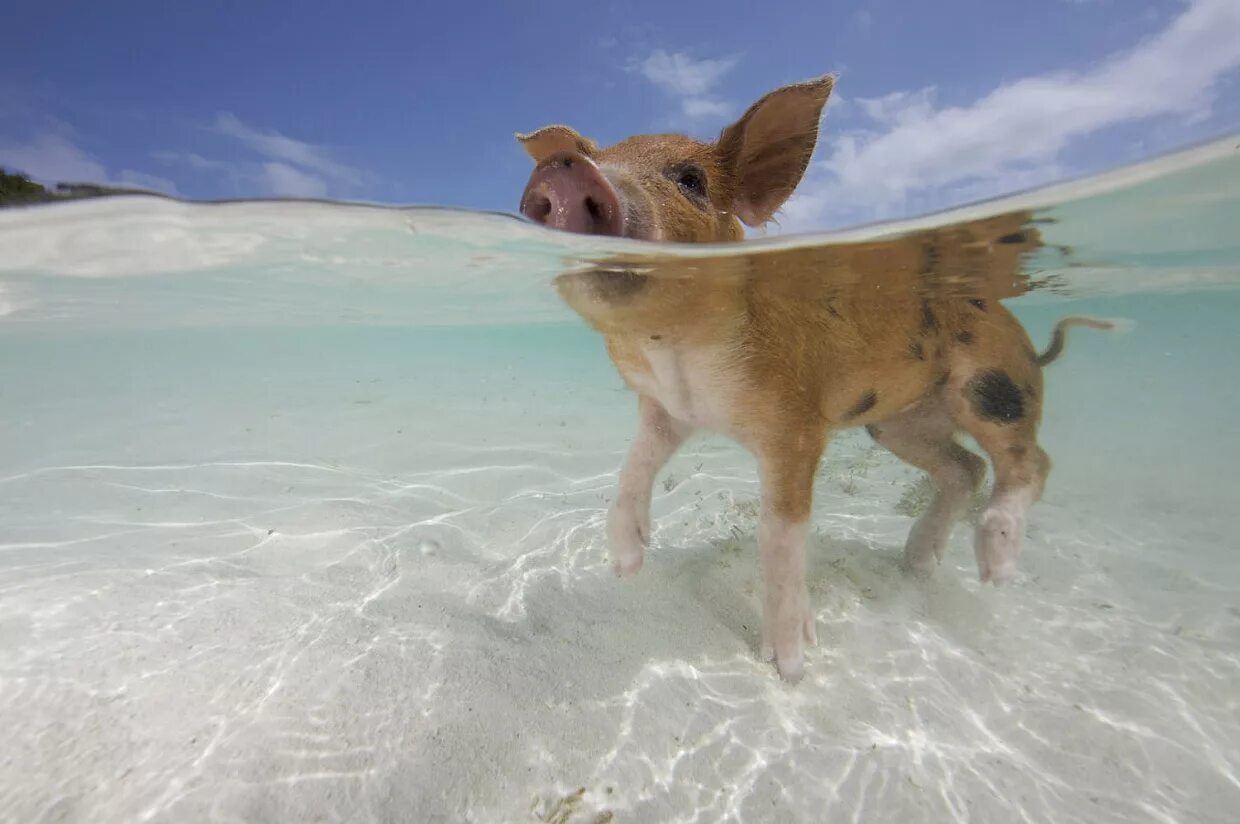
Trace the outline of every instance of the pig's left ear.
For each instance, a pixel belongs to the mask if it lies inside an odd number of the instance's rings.
[[[716,145],[724,168],[729,170],[734,184],[733,210],[746,224],[755,227],[765,224],[784,203],[800,183],[816,145],[823,108],[833,88],[835,76],[829,75],[820,79],[783,87],[768,94],[757,102],[735,123],[724,129]]]
[[[522,145],[533,160],[538,163],[555,153],[563,151],[574,151],[591,158],[597,153],[598,147],[590,140],[569,127],[561,125],[550,125],[528,134],[516,133],[516,138]]]

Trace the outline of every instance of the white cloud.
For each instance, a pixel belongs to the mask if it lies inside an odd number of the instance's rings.
[[[928,87],[916,92],[902,91],[894,92],[878,98],[857,98],[855,102],[869,119],[886,126],[897,126],[909,122],[923,120],[934,112],[935,87]],[[832,96],[832,109],[838,109],[838,101]]]
[[[701,96],[711,91],[718,83],[738,62],[737,58],[695,60],[683,53],[670,54],[663,50],[656,50],[638,65],[643,76],[652,83],[673,95],[682,97]]]
[[[208,129],[242,146],[241,157],[224,156],[226,160],[186,151],[159,151],[150,155],[158,162],[183,172],[187,169],[225,182],[225,190],[241,196],[265,196],[317,198],[350,193],[374,182],[371,174],[337,161],[326,148],[270,130],[257,129],[228,112],[219,113]],[[0,131],[0,165],[26,173],[46,185],[62,182],[85,183],[143,189],[178,195],[177,186],[171,178],[132,168],[112,168],[78,145],[74,128],[63,121],[31,111],[21,98],[0,84],[0,114],[19,114],[23,120],[39,122],[29,137],[14,139]]]
[[[156,152],[155,157],[164,163],[184,165],[198,172],[211,173],[218,178],[223,178],[237,196],[262,196],[322,198],[327,196],[329,187],[327,181],[321,177],[298,169],[288,164],[275,161],[258,162],[223,160],[208,158],[196,153],[167,151]]]
[[[157,158],[167,163],[183,164],[197,171],[224,174],[233,189],[245,195],[255,195],[300,198],[325,198],[341,189],[352,190],[370,181],[370,174],[335,161],[323,147],[292,138],[275,131],[263,131],[248,125],[231,113],[221,111],[212,126],[212,130],[238,141],[262,159],[258,161],[210,159],[198,153],[165,151],[156,153]]]
[[[176,185],[169,179],[126,168],[113,177],[103,163],[79,147],[63,133],[48,131],[36,135],[26,142],[0,142],[0,165],[20,171],[47,185],[58,183],[92,183],[102,185],[145,189],[176,195]]]
[[[371,176],[366,172],[335,161],[323,147],[289,137],[276,131],[264,131],[246,124],[230,112],[221,112],[212,125],[212,130],[238,141],[261,159],[257,160],[223,160],[189,152],[162,151],[155,154],[156,158],[166,163],[183,165],[197,171],[224,175],[231,187],[240,194],[299,198],[325,198],[341,189],[348,191],[369,182]]]
[[[631,63],[630,70],[639,72],[646,80],[678,100],[681,114],[690,121],[728,116],[732,109],[732,105],[720,98],[713,92],[720,82],[739,62],[739,57],[696,60],[683,52],[671,53],[660,49],[649,54],[645,59]]]
[[[233,193],[240,195],[272,194],[265,185],[261,164],[213,159],[191,152],[157,151],[152,154],[155,159],[167,165],[183,165],[197,172],[212,173],[217,179],[222,178]]]
[[[187,153],[168,151],[159,151],[152,154],[156,159],[166,163],[182,163],[194,169],[201,171],[228,171],[236,168],[238,164],[206,158],[196,153]]]
[[[360,185],[367,177],[364,172],[332,160],[322,147],[288,137],[275,131],[261,131],[246,124],[230,112],[221,112],[217,116],[214,126],[215,131],[236,139],[256,153],[271,161],[276,161],[287,169],[295,166],[348,185]]]
[[[299,198],[325,198],[328,190],[327,183],[321,178],[304,172],[284,163],[276,162],[267,162],[262,165],[264,179],[270,193],[277,196]]]
[[[682,111],[688,118],[693,119],[719,117],[725,117],[732,112],[732,105],[723,101],[704,98],[687,98],[682,101]]]
[[[820,228],[833,220],[884,217],[913,200],[932,209],[965,192],[975,197],[995,195],[1016,183],[1044,182],[1062,172],[1060,154],[1075,140],[1115,125],[1158,117],[1198,118],[1209,115],[1215,83],[1240,65],[1240,4],[1234,0],[1196,0],[1164,30],[1127,51],[1112,56],[1088,71],[1035,76],[1005,84],[968,106],[937,108],[933,89],[892,94],[879,98],[855,101],[879,129],[836,137],[825,159],[815,163],[802,189],[787,206],[781,223],[785,230]]]

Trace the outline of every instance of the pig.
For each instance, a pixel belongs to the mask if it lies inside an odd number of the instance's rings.
[[[803,678],[805,646],[816,644],[815,621],[804,576],[815,472],[833,431],[863,426],[879,444],[929,476],[935,491],[928,508],[913,524],[904,548],[905,566],[925,576],[941,561],[953,527],[986,477],[986,461],[956,441],[957,432],[969,433],[991,459],[995,487],[977,522],[974,543],[980,580],[998,585],[1015,574],[1029,508],[1042,494],[1052,463],[1037,441],[1043,398],[1042,368],[1056,358],[1072,325],[1112,328],[1111,322],[1085,317],[1062,318],[1045,353],[1036,353],[1023,326],[997,299],[1021,293],[1021,259],[1043,245],[1031,214],[1014,212],[959,226],[822,250],[801,249],[702,259],[666,259],[645,268],[616,263],[558,277],[560,295],[605,337],[608,353],[627,386],[637,394],[638,429],[624,460],[606,523],[608,555],[617,576],[638,573],[651,537],[650,508],[655,477],[692,432],[705,429],[731,438],[756,456],[761,490],[757,535],[763,584],[761,653],[788,683]],[[676,134],[638,135],[604,148],[565,125],[552,125],[516,137],[536,164],[519,203],[522,215],[553,230],[667,243],[727,243],[745,240],[745,229],[767,225],[800,183],[815,149],[822,115],[836,79],[830,75],[776,89],[754,103],[712,143]]]

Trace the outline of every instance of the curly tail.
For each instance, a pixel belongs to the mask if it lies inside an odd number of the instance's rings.
[[[1050,344],[1044,352],[1037,356],[1036,362],[1040,367],[1045,366],[1055,361],[1062,353],[1066,343],[1067,329],[1073,326],[1084,326],[1099,330],[1117,332],[1127,331],[1131,326],[1131,322],[1120,320],[1099,319],[1086,316],[1068,316],[1061,319],[1054,327]]]

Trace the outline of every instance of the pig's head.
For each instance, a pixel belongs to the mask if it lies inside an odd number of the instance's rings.
[[[547,227],[574,232],[669,242],[725,242],[744,238],[741,222],[752,227],[764,225],[792,194],[805,172],[816,143],[822,111],[834,83],[832,75],[815,80],[783,87],[761,98],[711,144],[679,135],[639,135],[603,149],[568,126],[552,125],[517,137],[536,164],[521,200],[521,213]]]

